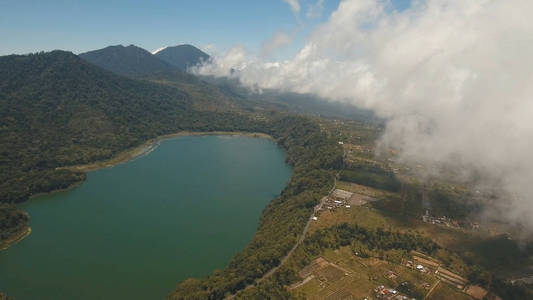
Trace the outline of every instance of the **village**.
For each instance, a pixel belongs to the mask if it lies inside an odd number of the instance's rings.
[[[480,224],[476,222],[465,221],[461,222],[458,221],[445,216],[436,217],[431,215],[428,209],[425,213],[421,218],[423,222],[434,225],[439,225],[457,229],[465,229],[476,230],[480,229]]]
[[[334,189],[330,194],[322,198],[319,204],[315,208],[315,213],[312,219],[317,222],[320,211],[326,210],[331,211],[335,211],[336,209],[343,208],[349,209],[353,206],[361,206],[367,203],[372,202],[378,199],[361,194],[352,192],[340,189]]]
[[[368,258],[360,257],[346,249],[333,250],[333,253],[347,252],[341,256],[330,253],[316,259],[299,272],[301,281],[290,287],[291,290],[314,290],[307,299],[373,299],[396,300],[419,299],[438,299],[430,297],[440,295],[444,291],[453,292],[458,299],[485,299],[489,292],[481,287],[470,284],[466,278],[444,267],[440,261],[432,257],[417,251],[411,251],[408,258],[403,259],[400,264],[380,260],[372,257]],[[327,196],[323,197],[316,207],[312,220],[318,221],[322,213],[326,212],[330,214],[336,211],[351,211],[379,199],[367,195],[372,194],[362,190],[347,191],[336,186]],[[428,209],[421,219],[425,223],[453,228],[461,228],[458,221],[445,217],[432,217]],[[368,289],[353,288],[352,285],[360,285]],[[490,298],[496,300],[500,298]]]
[[[454,299],[481,299],[502,300],[496,296],[487,298],[488,291],[476,285],[471,285],[467,279],[443,267],[440,261],[417,251],[411,251],[410,258],[405,260],[400,265],[373,258],[364,258],[351,255],[347,256],[351,251],[345,247],[338,250],[329,251],[313,261],[298,273],[302,281],[292,285],[289,289],[306,292],[307,299],[364,299],[368,300],[377,299],[387,300],[438,299],[440,294],[444,292],[449,293]]]

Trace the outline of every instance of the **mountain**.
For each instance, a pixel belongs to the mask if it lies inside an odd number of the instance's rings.
[[[176,67],[183,71],[186,71],[188,67],[196,65],[201,62],[209,59],[209,55],[205,53],[199,49],[191,45],[177,45],[179,46],[167,47],[155,53],[155,56]]]
[[[160,59],[144,49],[133,45],[125,47],[121,45],[116,45],[97,50],[87,52],[79,55],[81,58],[95,65],[118,74],[129,76],[137,76],[160,72],[176,71],[178,68]]]

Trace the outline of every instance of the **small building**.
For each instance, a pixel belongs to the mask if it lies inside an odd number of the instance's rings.
[[[433,261],[419,257],[420,256],[413,255],[413,259],[417,264],[417,268],[418,270],[418,265],[420,265],[424,267],[425,268],[427,268],[435,270],[440,266],[440,264],[434,261]]]
[[[332,193],[331,196],[333,199],[343,201],[348,201],[352,196],[353,194],[354,193],[339,189],[335,189]]]

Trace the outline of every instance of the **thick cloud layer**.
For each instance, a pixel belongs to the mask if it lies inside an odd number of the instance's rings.
[[[326,22],[311,35],[306,44],[292,60],[277,62],[266,62],[248,56],[243,49],[235,49],[196,70],[202,74],[228,76],[233,68],[243,84],[252,87],[281,89],[305,93],[313,93],[332,100],[347,102],[373,110],[388,121],[382,145],[391,145],[399,150],[404,161],[452,167],[468,175],[480,174],[494,182],[498,182],[507,195],[499,202],[506,216],[513,220],[520,220],[533,228],[533,107],[533,0],[438,0],[414,1],[411,8],[397,13],[383,1],[369,0],[344,0]]]

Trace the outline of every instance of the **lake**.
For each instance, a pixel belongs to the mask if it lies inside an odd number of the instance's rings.
[[[31,215],[32,234],[0,254],[0,290],[19,300],[30,299],[162,299],[174,289],[177,282],[186,278],[204,276],[216,269],[223,269],[233,256],[247,245],[255,233],[260,215],[265,206],[283,190],[291,175],[291,169],[285,163],[285,154],[272,140],[237,136],[190,136],[165,140],[150,154],[113,167],[90,172],[86,181],[74,189],[33,198],[20,206]]]

